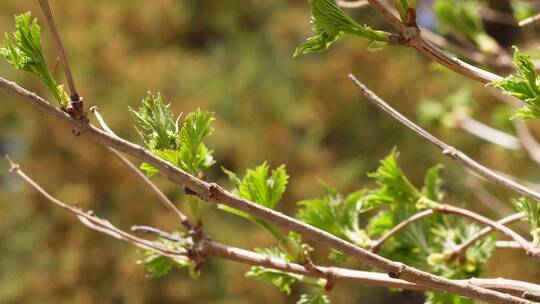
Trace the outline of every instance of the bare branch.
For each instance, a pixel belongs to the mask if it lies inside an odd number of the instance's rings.
[[[464,115],[459,117],[456,121],[456,126],[461,129],[479,138],[505,148],[513,150],[518,150],[521,148],[520,141],[514,136],[501,131],[484,124],[470,117]]]
[[[502,186],[512,191],[523,195],[540,202],[540,193],[507,177],[503,176],[480,164],[462,152],[447,144],[434,136],[408,119],[389,105],[364,85],[353,75],[349,73],[349,78],[351,78],[361,92],[369,101],[423,138],[427,140],[440,149],[442,153],[477,174],[492,182]]]
[[[91,211],[85,212],[77,207],[64,203],[50,194],[21,170],[19,165],[14,163],[9,156],[5,155],[10,165],[9,171],[16,174],[52,203],[69,212],[74,214],[83,224],[94,230],[104,233],[113,237],[130,243],[138,247],[143,249],[155,251],[166,256],[176,259],[187,258],[176,252],[168,249],[156,243],[133,236],[115,227],[109,221],[96,217]]]
[[[368,1],[366,0],[348,1],[341,0],[337,0],[336,3],[339,6],[345,8],[360,8],[369,5]]]
[[[536,15],[526,18],[518,22],[518,24],[521,28],[522,27],[530,25],[533,25],[539,22],[540,20],[540,14],[536,14]]]
[[[514,126],[518,135],[521,144],[531,159],[536,163],[540,164],[540,145],[535,139],[528,128],[525,122],[521,121],[517,119],[514,119]]]
[[[141,179],[158,197],[160,202],[169,210],[178,217],[179,220],[186,230],[186,231],[190,231],[193,226],[191,222],[187,216],[181,212],[153,182],[122,154],[113,148],[107,147],[114,155],[118,158]],[[99,112],[97,107],[94,106],[89,109],[96,117],[101,126],[106,132],[115,137],[119,138],[108,126]]]

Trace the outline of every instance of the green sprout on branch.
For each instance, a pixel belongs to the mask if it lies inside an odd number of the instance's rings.
[[[15,68],[20,70],[27,71],[37,76],[47,87],[52,93],[62,108],[65,109],[69,102],[69,98],[63,89],[63,85],[59,85],[55,80],[49,71],[43,53],[41,45],[41,29],[36,19],[31,20],[31,12],[26,13],[15,16],[15,31],[12,38],[6,32],[4,42],[0,44],[0,55],[10,64]]]

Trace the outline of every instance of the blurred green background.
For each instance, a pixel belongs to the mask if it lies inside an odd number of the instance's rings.
[[[194,0],[119,1],[85,0],[81,1],[50,1],[73,70],[77,85],[88,106],[97,105],[112,128],[122,137],[140,143],[127,110],[128,105],[137,106],[148,90],[159,91],[177,114],[199,108],[216,112],[216,130],[209,140],[209,146],[214,149],[217,164],[209,173],[209,179],[233,188],[220,171],[221,165],[239,173],[268,159],[272,167],[284,163],[291,176],[289,187],[279,209],[289,214],[295,214],[297,201],[321,195],[320,181],[331,184],[344,194],[373,184],[366,176],[395,145],[401,153],[400,160],[405,172],[420,184],[425,170],[436,163],[443,163],[447,202],[467,206],[493,218],[502,216],[475,197],[465,170],[445,158],[438,151],[361,98],[346,76],[351,72],[408,117],[415,118],[417,102],[425,98],[438,100],[464,87],[472,92],[475,119],[512,131],[496,100],[480,85],[455,74],[441,72],[412,49],[398,47],[375,53],[366,52],[366,45],[361,39],[345,38],[326,53],[292,58],[293,50],[311,33],[307,1],[263,0],[198,1]],[[54,207],[17,178],[7,173],[7,164],[2,161],[0,167],[0,303],[295,303],[301,288],[287,298],[272,286],[243,277],[248,266],[212,259],[207,262],[199,279],[193,281],[185,271],[175,271],[164,278],[150,279],[136,262],[142,255],[128,244],[86,229],[71,215]],[[154,195],[105,149],[82,136],[75,138],[67,127],[6,93],[0,91],[0,152],[10,154],[27,173],[62,200],[90,209],[120,227],[127,229],[134,224],[152,225],[167,230],[178,229],[172,216],[158,204]],[[430,128],[433,132],[489,167],[509,173],[533,183],[539,182],[540,172],[523,151],[508,152],[457,130]],[[223,243],[250,249],[274,244],[271,236],[251,223],[218,210],[208,203],[204,209],[205,230],[210,237]],[[410,292],[392,292],[382,288],[338,284],[328,296],[337,303],[421,303],[421,294]],[[488,265],[486,275],[540,282],[540,267],[519,251],[497,250]],[[36,1],[1,1],[0,6],[0,32],[13,32],[13,14],[29,11],[39,18],[44,31],[43,42],[51,65],[55,58],[53,46]],[[50,99],[42,85],[31,75],[13,69],[2,61],[0,74]],[[378,28],[389,29],[384,21],[370,8],[350,12],[356,19]],[[178,187],[158,177],[154,179],[180,208],[185,209],[185,197]],[[510,193],[489,185],[485,185],[509,206]],[[315,259],[324,263],[325,250],[321,248]],[[55,75],[61,80],[62,74],[59,68]]]

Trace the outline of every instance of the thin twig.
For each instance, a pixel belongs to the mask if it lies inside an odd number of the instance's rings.
[[[424,218],[433,214],[435,210],[431,209],[428,209],[415,214],[412,216],[401,222],[397,225],[387,232],[381,237],[372,243],[371,248],[371,252],[377,252],[382,244],[391,237],[400,231],[407,226]]]
[[[540,193],[537,192],[513,180],[499,174],[475,161],[462,152],[447,144],[434,136],[402,115],[364,85],[353,75],[349,73],[349,78],[353,81],[361,92],[369,101],[423,138],[427,140],[440,149],[444,155],[449,157],[470,170],[488,180],[504,187],[512,191],[523,195],[540,202]]]
[[[502,77],[464,62],[444,52],[432,43],[421,36],[421,31],[418,27],[412,26],[407,26],[401,22],[399,18],[380,0],[367,0],[400,34],[400,37],[391,37],[390,43],[406,45],[415,48],[426,57],[437,62],[450,69],[462,75],[474,80],[479,81],[485,84],[502,79]]]
[[[369,5],[368,1],[366,0],[348,1],[341,0],[337,0],[336,3],[339,6],[345,8],[360,8]]]
[[[39,4],[49,27],[54,44],[64,71],[70,92],[70,103],[67,109],[68,113],[85,124],[87,120],[84,110],[83,98],[79,94],[76,88],[72,72],[68,62],[67,56],[62,43],[57,29],[54,20],[52,12],[50,8],[48,0],[39,0]],[[73,129],[75,134],[80,135],[80,130],[86,128],[84,127],[77,126]]]
[[[399,278],[425,286],[465,297],[493,303],[532,303],[526,300],[471,285],[467,283],[454,281],[422,271],[399,262],[392,261],[354,245],[322,230],[306,224],[298,220],[248,200],[240,198],[216,184],[201,180],[176,167],[169,162],[157,157],[142,147],[111,135],[90,124],[83,134],[94,140],[101,145],[108,146],[131,155],[157,168],[165,177],[178,184],[185,186],[202,199],[209,202],[221,203],[267,221],[280,227],[298,233],[304,237],[333,249],[337,250],[361,263],[386,271],[394,278]],[[70,125],[74,125],[79,122],[34,93],[0,77],[0,87],[9,92],[18,96],[23,100],[30,103],[51,115]]]
[[[179,220],[186,230],[186,231],[190,231],[193,226],[191,222],[188,217],[179,210],[155,184],[130,161],[126,157],[116,150],[110,147],[107,148],[118,158],[141,179],[158,197],[160,202],[169,210],[178,217]],[[89,109],[95,116],[101,126],[106,132],[115,137],[119,138],[108,126],[99,112],[97,107],[94,106]]]
[[[521,28],[522,27],[530,25],[533,25],[540,21],[540,14],[536,14],[536,15],[526,18],[518,22],[518,24]]]
[[[456,126],[461,129],[479,138],[505,148],[513,150],[519,150],[521,146],[519,140],[514,136],[484,124],[470,117],[464,115],[459,117],[456,121]]]
[[[126,241],[140,248],[144,249],[157,251],[161,254],[175,259],[182,258],[177,252],[168,249],[156,243],[133,236],[115,227],[109,222],[103,219],[97,217],[91,212],[85,212],[77,207],[64,203],[50,194],[45,190],[36,182],[22,171],[19,165],[14,163],[12,159],[7,154],[6,157],[10,165],[9,171],[16,174],[36,190],[47,199],[61,208],[75,214],[80,221],[85,225],[93,229],[109,235],[115,238]]]
[[[533,161],[540,164],[540,145],[535,139],[528,128],[525,122],[521,121],[518,119],[514,119],[513,123],[519,139],[522,146]]]

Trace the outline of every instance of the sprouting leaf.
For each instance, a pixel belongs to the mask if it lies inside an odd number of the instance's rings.
[[[540,246],[540,204],[537,202],[525,197],[522,197],[517,199],[513,200],[513,202],[517,210],[524,213],[531,228],[530,232],[533,237],[533,243]]]
[[[137,129],[140,135],[149,149],[154,150],[179,150],[180,140],[178,136],[179,128],[178,121],[179,117],[175,120],[170,109],[170,104],[164,104],[160,93],[154,94],[147,92],[147,96],[142,100],[142,105],[137,111],[128,106],[129,111],[137,124]]]
[[[197,174],[204,169],[208,168],[215,163],[211,151],[204,145],[203,140],[214,132],[214,128],[210,125],[215,119],[211,113],[197,109],[196,111],[188,114],[180,130],[180,140],[181,146],[180,148],[182,169],[193,174]]]
[[[400,168],[397,161],[398,154],[395,148],[387,157],[381,160],[381,164],[375,172],[368,174],[368,176],[375,179],[380,188],[369,194],[369,199],[374,204],[408,203],[413,203],[417,201],[420,196],[418,189],[416,189],[403,173]]]
[[[409,19],[408,14],[408,10],[411,9],[415,9],[416,7],[416,0],[394,0],[394,6],[399,13],[401,20],[406,24],[410,24],[411,20],[407,20]]]
[[[321,292],[318,292],[314,293],[302,294],[297,304],[329,304],[331,303],[327,296],[323,293]]]
[[[203,141],[207,136],[211,135],[214,129],[211,125],[214,119],[212,113],[203,111],[199,109],[187,115],[182,125],[179,124],[180,116],[174,119],[173,114],[170,109],[170,104],[165,104],[162,99],[160,93],[154,94],[148,91],[148,95],[142,100],[142,105],[137,111],[129,106],[129,111],[137,124],[136,129],[147,146],[153,153],[185,171],[194,175],[201,177],[202,171],[208,168],[215,163],[212,155],[213,151],[207,148]],[[147,172],[147,175],[153,175],[160,171],[148,164],[144,164],[140,167]]]
[[[441,190],[442,180],[439,175],[439,171],[442,169],[442,165],[437,165],[427,170],[424,181],[424,186],[422,190],[423,195],[429,199],[436,202],[441,201],[444,197],[444,192]]]
[[[270,172],[269,165],[265,162],[253,169],[248,169],[241,180],[232,172],[225,169],[224,171],[237,186],[234,192],[239,196],[245,199],[250,200],[270,209],[274,209],[285,191],[289,176],[287,175],[284,164],[278,167]],[[254,217],[244,212],[225,205],[219,205],[219,208],[250,220],[262,226],[271,232],[278,240],[283,241],[284,239],[275,227],[263,220]]]
[[[31,20],[31,12],[26,13],[15,16],[15,31],[12,39],[6,32],[4,41],[0,46],[0,55],[4,57],[14,68],[30,72],[39,77],[52,93],[63,109],[68,105],[69,99],[67,95],[64,91],[62,85],[58,85],[50,73],[43,55],[41,44],[41,30],[36,19]]]
[[[353,193],[344,198],[333,188],[325,186],[325,195],[321,198],[317,198],[298,202],[300,208],[297,216],[300,220],[340,237],[348,239],[359,245],[365,245],[368,240],[366,233],[359,226],[359,222],[358,218],[359,214],[372,208],[372,206],[364,207],[365,202],[364,197],[367,192],[362,190]]]
[[[297,281],[301,281],[303,278],[303,276],[289,273],[269,268],[258,266],[254,266],[246,273],[246,277],[251,277],[259,280],[268,282],[277,287],[281,291],[289,295],[291,292],[291,285]],[[284,252],[277,248],[269,248],[267,249],[256,249],[256,251],[262,254],[271,258],[275,258],[285,260],[287,260],[287,256]]]
[[[489,85],[501,89],[505,94],[514,96],[522,100],[526,103],[526,106],[518,109],[513,117],[518,117],[525,120],[540,117],[540,80],[534,64],[531,59],[531,56],[521,53],[517,47],[514,47],[514,59],[513,61],[517,71],[513,74],[501,80],[489,83]]]
[[[196,277],[198,274],[195,270],[193,261],[187,259],[175,259],[160,255],[147,249],[144,253],[144,259],[137,262],[147,270],[149,276],[154,278],[163,276],[169,273],[174,268],[189,268],[190,272],[193,277]],[[188,243],[182,242],[174,242],[160,238],[157,242],[162,246],[168,249],[187,254]]]
[[[362,37],[375,44],[371,49],[379,49],[386,45],[387,38],[389,34],[387,32],[374,30],[367,26],[360,25],[342,11],[336,4],[334,0],[309,0],[312,14],[311,21],[315,35],[309,38],[295,50],[294,57],[304,54],[323,51],[329,48],[333,43],[346,34],[354,35]]]

